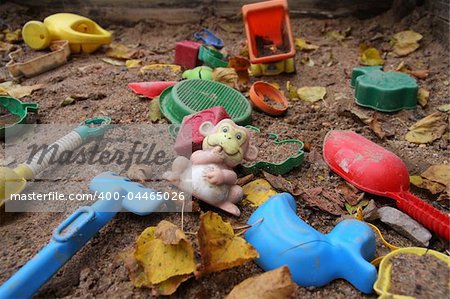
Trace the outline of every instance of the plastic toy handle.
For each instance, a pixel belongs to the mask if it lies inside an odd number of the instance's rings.
[[[23,102],[22,107],[29,112],[36,112],[38,110],[39,106],[37,103],[24,103]]]
[[[80,126],[75,129],[75,131],[79,134],[83,141],[84,142],[88,139],[93,137],[97,137],[103,135],[106,130],[109,126],[111,122],[111,117],[107,116],[98,116],[100,117],[96,117],[88,119],[81,123]]]
[[[450,217],[419,198],[415,196],[408,192],[403,192],[399,193],[390,193],[389,197],[396,199],[398,208],[441,237],[448,241],[450,240]]]
[[[0,287],[0,299],[19,298],[30,298],[79,250],[121,209],[121,201],[105,201],[99,200],[91,206],[87,207],[82,207],[76,211],[62,222],[54,232],[52,240],[43,248],[16,273]],[[111,212],[97,212],[96,209],[101,209],[101,206],[106,205],[117,205],[117,209],[110,207]]]

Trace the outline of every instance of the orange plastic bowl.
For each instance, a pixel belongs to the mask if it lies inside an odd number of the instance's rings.
[[[281,92],[272,85],[268,83],[262,81],[258,81],[253,84],[249,92],[250,99],[254,106],[271,116],[277,116],[285,113],[288,108],[288,101]],[[278,103],[282,105],[274,106]]]

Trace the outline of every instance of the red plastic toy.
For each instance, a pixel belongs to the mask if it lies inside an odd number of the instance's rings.
[[[229,119],[230,117],[226,111],[222,106],[217,106],[199,112],[195,114],[189,115],[184,118],[175,143],[175,150],[179,155],[189,157],[191,153],[202,148],[202,144],[204,137],[199,131],[200,125],[206,121],[210,121],[215,125],[224,119]]]
[[[132,91],[136,93],[136,94],[143,95],[151,99],[158,96],[162,93],[162,91],[171,86],[175,85],[178,82],[174,81],[156,81],[152,82],[137,82],[129,83],[128,85]]]
[[[185,68],[190,69],[200,65],[198,58],[199,49],[201,44],[196,42],[190,41],[182,41],[176,43],[175,52],[175,64],[179,65]]]

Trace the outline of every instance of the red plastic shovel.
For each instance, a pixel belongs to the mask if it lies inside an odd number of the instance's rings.
[[[399,209],[403,211],[434,232],[447,241],[450,239],[450,217],[442,212],[431,206],[409,192],[409,176],[407,168],[403,162],[398,156],[358,134],[351,131],[341,131],[335,130],[329,132],[325,138],[323,146],[324,159],[331,169],[351,184],[362,190],[376,195],[388,197],[395,200]]]
[[[174,81],[155,81],[151,82],[137,82],[129,83],[128,85],[132,91],[136,93],[136,94],[143,95],[147,97],[152,99],[157,96],[159,96],[162,92],[162,91],[171,86],[175,85],[178,82]]]

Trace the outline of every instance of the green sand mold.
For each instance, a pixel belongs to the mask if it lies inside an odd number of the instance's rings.
[[[378,70],[373,70],[364,75],[361,75],[356,78],[355,91],[355,99],[357,104],[364,107],[368,107],[383,112],[393,112],[405,109],[414,109],[417,104],[417,100],[418,86],[416,80],[410,76],[406,74],[398,72],[385,72]]]

